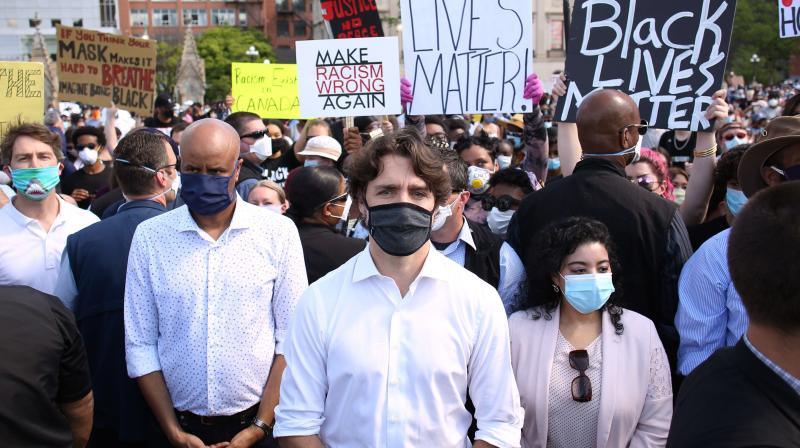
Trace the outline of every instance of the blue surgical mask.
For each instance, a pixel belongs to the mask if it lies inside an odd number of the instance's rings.
[[[512,156],[501,155],[497,155],[497,163],[500,169],[505,169],[510,167],[512,162]]]
[[[560,169],[561,165],[560,160],[559,158],[552,158],[548,160],[548,170],[550,171],[554,171]]]
[[[222,176],[194,173],[182,173],[180,195],[188,207],[190,211],[205,216],[217,214],[229,206],[235,200],[235,192],[229,189],[230,180],[237,173],[235,168],[232,176]]]
[[[725,145],[727,150],[730,150],[740,145],[747,144],[749,140],[745,139],[741,139],[737,137],[734,137],[733,139],[725,141]]]
[[[742,191],[738,190],[728,187],[726,194],[726,202],[728,209],[731,213],[734,216],[738,215],[742,208],[746,203],[748,199]]]
[[[316,167],[320,165],[320,161],[318,160],[305,160],[304,163],[304,167]]]
[[[589,314],[602,308],[615,290],[611,273],[597,273],[593,274],[561,276],[565,281],[563,294],[566,299],[576,310],[582,314]]]

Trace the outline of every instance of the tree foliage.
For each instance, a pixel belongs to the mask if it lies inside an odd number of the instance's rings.
[[[271,46],[261,31],[256,29],[242,29],[234,27],[218,27],[209,29],[201,34],[197,40],[198,52],[205,62],[206,78],[206,101],[210,102],[223,99],[230,90],[231,86],[231,62],[249,62],[252,60],[246,54],[249,47],[254,46],[259,53],[258,62],[268,59],[274,62],[275,56]]]
[[[170,44],[163,42],[158,42],[157,47],[157,60],[156,71],[157,93],[167,92],[172,93],[176,85],[177,79],[177,72],[180,64],[180,60],[182,52],[182,46]]]
[[[779,83],[788,77],[789,58],[791,54],[798,51],[798,39],[783,39],[779,38],[778,19],[778,6],[776,0],[738,0],[728,65],[728,70],[745,76],[749,83],[754,75],[759,82],[770,84]],[[758,54],[761,63],[755,64],[751,63],[752,54]]]

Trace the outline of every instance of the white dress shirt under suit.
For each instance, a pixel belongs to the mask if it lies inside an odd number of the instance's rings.
[[[287,365],[282,382],[280,403],[276,410],[275,437],[318,435],[326,447],[415,447],[462,448],[471,446],[466,434],[472,419],[465,407],[467,390],[475,406],[478,429],[475,437],[499,447],[519,447],[523,414],[511,367],[507,322],[501,301],[492,287],[439,253],[432,246],[419,274],[403,298],[394,281],[378,272],[368,247],[341,267],[311,285],[301,299],[291,326],[285,350]]]
[[[129,255],[125,294],[126,357],[129,376],[135,378],[161,369],[175,409],[205,416],[231,415],[247,409],[260,401],[275,354],[282,354],[282,344],[297,301],[307,285],[302,249],[296,228],[289,219],[262,209],[238,198],[230,227],[215,241],[197,225],[185,206],[143,222],[136,230]]]

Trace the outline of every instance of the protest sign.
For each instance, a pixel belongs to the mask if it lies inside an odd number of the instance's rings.
[[[606,88],[617,89],[628,93],[639,107],[641,115],[654,128],[704,130],[712,126],[702,115],[711,100],[711,95],[722,86],[736,6],[736,0],[675,0],[659,2],[646,2],[634,0],[577,0],[573,10],[565,72],[570,79],[566,95],[559,99],[555,121],[574,122],[577,110],[583,98],[595,90]]]
[[[300,119],[297,79],[297,66],[293,64],[234,63],[232,63],[232,94],[235,100],[232,109],[235,112],[243,111],[255,113],[264,118],[287,119]]]
[[[113,101],[117,107],[146,116],[151,115],[156,84],[156,41],[102,33],[81,28],[57,26],[58,48],[57,58],[59,82],[59,97],[64,100],[81,102],[87,104],[105,106]]]
[[[400,94],[399,47],[396,37],[302,41],[296,43],[297,52],[300,109],[302,117],[336,117],[397,114],[401,112]]]
[[[44,115],[44,67],[42,63],[32,62],[10,62],[0,61],[0,139],[4,136],[9,127],[19,122],[32,122],[41,123]]]
[[[523,98],[525,80],[532,70],[532,2],[528,0],[401,0],[405,73],[412,83],[414,99],[408,110],[408,114],[446,114],[518,112],[530,112],[531,102]]]
[[[779,14],[779,32],[781,38],[787,38],[800,36],[800,0],[778,0]]]
[[[334,39],[355,38],[380,37],[384,35],[380,18],[375,0],[322,0],[321,5],[323,17],[330,25]]]

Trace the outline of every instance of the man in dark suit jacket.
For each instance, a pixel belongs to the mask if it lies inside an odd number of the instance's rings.
[[[128,379],[125,358],[123,310],[128,255],[135,230],[142,221],[166,212],[166,203],[175,200],[173,185],[177,173],[175,169],[176,157],[163,134],[136,130],[120,141],[115,152],[114,174],[126,199],[115,215],[68,237],[55,294],[75,313],[77,325],[85,341],[95,393],[95,421],[90,446],[136,446],[145,442],[151,414],[134,380]]]
[[[797,208],[800,203],[800,182],[787,182],[756,194],[738,215],[729,239],[728,260],[732,279],[750,318],[750,325],[745,337],[734,347],[720,350],[694,371],[684,382],[678,398],[667,445],[671,447],[800,447],[800,308],[797,301],[800,288],[800,263],[796,262],[800,249],[800,215]]]

